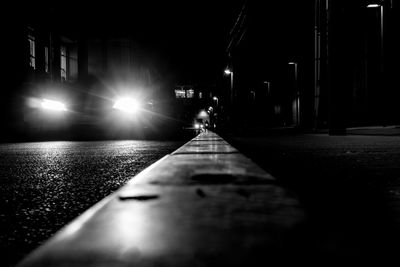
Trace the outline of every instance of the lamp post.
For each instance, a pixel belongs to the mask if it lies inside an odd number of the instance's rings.
[[[218,97],[214,96],[213,99],[216,103],[216,109],[218,106]]]
[[[224,72],[226,75],[230,75],[230,100],[232,106],[233,104],[233,100],[234,96],[233,89],[233,71],[231,69],[227,68],[224,71]]]
[[[216,104],[215,105],[215,109],[212,109],[213,113],[211,114],[213,115],[212,118],[211,126],[214,130],[216,127],[217,122],[218,106],[218,100],[219,100],[217,96],[213,96],[213,102],[214,100]]]
[[[300,123],[300,95],[298,85],[298,63],[296,62],[289,62],[288,64],[292,66],[294,66],[294,76],[295,102],[295,124],[298,126]]]
[[[381,72],[383,72],[384,64],[384,8],[383,3],[377,3],[373,4],[369,4],[368,3],[367,8],[380,8],[380,45],[381,67]]]
[[[267,92],[266,90],[266,95],[269,95],[270,93],[270,82],[268,81],[264,81],[263,84],[265,84],[266,88]]]

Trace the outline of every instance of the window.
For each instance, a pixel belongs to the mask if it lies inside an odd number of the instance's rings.
[[[60,50],[61,58],[61,79],[62,81],[66,81],[67,79],[67,51],[65,46],[61,46]]]
[[[35,44],[35,37],[33,35],[29,34],[28,36],[29,48],[29,54],[30,58],[29,60],[29,64],[31,68],[36,69],[36,61]]]
[[[175,89],[175,94],[176,98],[186,98],[186,94],[185,90],[181,89]]]
[[[48,73],[49,73],[49,49],[46,45],[46,47],[44,47],[44,51],[45,63],[45,72]]]
[[[190,89],[186,90],[186,97],[189,98],[193,98],[194,96],[194,90],[193,89]]]
[[[179,87],[175,89],[175,97],[178,98],[193,98],[195,97],[195,93],[194,89],[185,89],[188,87],[183,86],[179,86]],[[200,91],[199,96],[199,98],[202,98],[202,94]]]

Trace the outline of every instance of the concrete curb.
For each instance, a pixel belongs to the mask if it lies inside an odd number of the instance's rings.
[[[203,132],[170,155],[166,156],[137,175],[120,189],[94,206],[65,227],[43,245],[25,258],[18,266],[217,266],[248,266],[254,264],[259,265],[270,263],[272,259],[286,254],[293,245],[292,232],[305,221],[305,215],[296,198],[290,195],[285,189],[278,185],[275,179],[213,132]]]

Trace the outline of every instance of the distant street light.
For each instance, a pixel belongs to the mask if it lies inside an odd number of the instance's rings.
[[[271,94],[270,93],[270,83],[271,82],[267,81],[262,82],[267,86],[267,95]]]
[[[213,99],[215,102],[216,100],[216,107],[218,107],[218,97],[214,96]]]
[[[295,116],[296,122],[295,120],[296,125],[299,125],[300,123],[300,94],[298,86],[298,63],[296,62],[290,62],[287,64],[294,66],[294,74],[295,92],[295,106],[296,118]]]
[[[381,62],[381,71],[383,71],[384,61],[384,8],[383,4],[373,3],[375,4],[371,4],[367,5],[367,8],[380,8],[380,39],[381,44],[380,44]]]
[[[234,96],[233,91],[233,71],[228,68],[224,70],[224,71],[226,75],[230,75],[231,80],[230,83],[230,100],[232,106],[233,104],[233,96],[234,98],[233,94]]]

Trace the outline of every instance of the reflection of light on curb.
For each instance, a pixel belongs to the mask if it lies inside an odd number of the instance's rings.
[[[58,111],[65,111],[67,110],[65,106],[66,105],[62,103],[57,101],[45,99],[42,99],[41,106],[44,109],[46,109]]]
[[[135,113],[139,110],[140,106],[138,102],[134,99],[133,98],[125,97],[126,98],[121,98],[116,101],[113,107],[115,109],[117,109],[125,112],[131,114]]]

